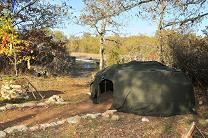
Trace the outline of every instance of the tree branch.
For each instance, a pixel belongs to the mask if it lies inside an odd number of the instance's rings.
[[[169,22],[168,24],[164,25],[163,29],[164,28],[169,27],[170,26],[179,24],[181,26],[189,22],[193,23],[198,20],[206,16],[208,16],[208,12],[206,13],[197,15],[197,16],[191,18],[185,19],[181,21],[179,21]]]
[[[34,1],[23,7],[13,16],[15,17],[22,11],[28,7],[32,6],[33,5],[38,1],[40,0],[34,0]]]

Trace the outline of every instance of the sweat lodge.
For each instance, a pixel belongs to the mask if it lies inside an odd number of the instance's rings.
[[[195,102],[193,88],[191,80],[181,71],[166,66],[158,62],[154,61],[143,62],[139,61],[133,61],[128,63],[122,64],[116,64],[102,70],[97,73],[94,80],[91,84],[91,98],[94,103],[100,103],[103,94],[108,92],[112,92],[113,102],[112,107],[122,112],[127,112],[136,114],[140,115],[161,116],[169,116],[179,114],[183,114],[191,112],[195,106]]]

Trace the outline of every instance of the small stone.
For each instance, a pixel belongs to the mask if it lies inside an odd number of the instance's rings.
[[[2,96],[4,99],[11,100],[11,96],[9,95],[5,95],[4,97]]]
[[[116,121],[117,121],[121,118],[117,115],[112,115],[111,120]]]
[[[16,126],[10,127],[5,129],[4,131],[9,134],[14,132],[17,131],[26,131],[28,129],[27,126],[23,125],[18,125],[20,126]]]
[[[38,103],[37,106],[44,106],[48,104],[41,102],[43,103]]]
[[[105,118],[109,118],[110,116],[110,115],[106,113],[102,113],[102,117]]]
[[[114,115],[112,114],[118,111],[116,110],[109,110],[105,111],[103,114],[102,112],[102,117],[107,118],[108,118],[112,115]]]
[[[145,117],[143,117],[142,120],[142,122],[149,122],[149,119]]]
[[[12,89],[8,86],[3,86],[3,89],[8,90]]]
[[[61,125],[65,123],[66,121],[66,119],[58,121],[57,120],[56,124]]]
[[[13,127],[9,127],[5,129],[4,128],[4,132],[8,133],[9,134],[13,132],[14,131]]]
[[[34,131],[39,129],[39,125],[35,125],[35,126],[29,128],[30,131]]]
[[[28,130],[28,127],[24,125],[22,125],[18,127],[17,130],[18,131],[24,131]]]
[[[82,116],[81,118],[86,119],[86,118],[90,118],[94,119],[101,115],[101,113],[98,113],[94,114],[87,114]]]
[[[91,93],[89,92],[85,93],[90,96],[91,96]]]
[[[77,116],[72,117],[68,118],[67,117],[67,122],[71,124],[75,124],[80,122],[81,117],[77,115]]]
[[[59,125],[55,122],[51,122],[50,125],[51,127]]]
[[[10,110],[8,109],[12,109],[16,108],[16,106],[12,104],[6,104],[5,108],[6,106],[6,109]]]
[[[10,85],[10,87],[12,87],[14,89],[21,89],[23,87],[20,85]]]
[[[2,138],[6,137],[6,133],[4,131],[0,131],[0,138]]]
[[[61,97],[57,95],[54,95],[52,96],[45,102],[50,103],[57,103],[55,102],[60,103],[65,101],[61,98]]]
[[[203,101],[199,101],[199,105],[202,105],[203,103]]]
[[[40,129],[44,129],[50,127],[50,124],[48,123],[44,123],[46,124],[40,124]]]
[[[107,110],[106,113],[112,114],[118,111],[116,110]]]
[[[30,98],[27,94],[24,98],[26,100],[28,100]]]
[[[31,107],[37,105],[35,103],[31,103],[27,102],[29,103],[24,103],[19,105],[19,107]]]
[[[55,102],[55,104],[60,104],[61,105],[68,104],[68,102]]]
[[[6,110],[6,106],[2,106],[1,108],[0,106],[0,111],[5,111]]]

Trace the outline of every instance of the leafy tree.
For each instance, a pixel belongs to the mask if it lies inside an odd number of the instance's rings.
[[[54,27],[58,25],[62,25],[62,23],[63,19],[68,18],[69,18],[69,11],[71,8],[71,6],[67,5],[67,1],[69,1],[70,0],[59,1],[59,4],[55,4],[57,3],[51,1],[39,0],[15,0],[15,8],[14,13],[11,13],[11,1],[7,1],[5,4],[1,3],[0,8],[1,13],[0,11],[1,16],[5,16],[13,19],[13,26],[15,26],[20,30],[27,30],[33,28],[37,28]]]
[[[19,64],[26,61],[29,68],[31,59],[35,53],[30,53],[35,51],[35,46],[39,45],[40,47],[41,43],[48,41],[41,38],[39,40],[35,39],[38,37],[34,36],[33,38],[28,36],[31,32],[34,32],[30,30],[38,30],[41,32],[39,29],[45,30],[48,27],[61,27],[63,19],[69,18],[69,10],[72,8],[67,3],[68,0],[58,1],[60,2],[55,1],[51,2],[42,0],[15,0],[15,6],[14,10],[11,10],[13,5],[11,0],[7,0],[6,3],[0,2],[0,8],[1,12],[0,13],[1,17],[0,24],[1,33],[0,31],[0,40],[4,39],[6,33],[9,37],[6,39],[6,43],[5,47],[0,50],[2,57],[6,57],[4,61],[8,60],[15,65],[16,74],[17,76],[17,68]],[[46,32],[54,39],[50,39],[51,43],[54,41],[57,41],[57,45],[64,48],[60,50],[62,51],[65,47],[62,45],[67,41],[65,36],[60,32],[54,32],[47,30]],[[38,41],[31,41],[31,39],[36,40]]]
[[[0,50],[0,54],[1,56],[5,56],[9,59],[10,63],[14,65],[15,74],[16,76],[18,75],[18,71],[17,66],[19,64],[24,60],[29,62],[29,61],[31,57],[29,56],[27,56],[27,54],[29,51],[27,48],[28,42],[21,39],[19,34],[14,28],[12,25],[12,19],[6,19],[5,17],[1,17],[0,20],[0,40],[5,40],[5,45],[2,42],[2,46]],[[9,36],[5,39],[5,35],[7,35]]]
[[[66,42],[67,40],[67,38],[62,31],[55,31],[53,32],[54,36],[54,41],[59,42]]]

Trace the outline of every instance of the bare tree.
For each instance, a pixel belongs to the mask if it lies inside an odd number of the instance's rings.
[[[157,0],[153,1],[150,1],[146,3],[144,3],[138,8],[139,14],[139,16],[146,17],[144,18],[150,19],[157,24],[157,33],[159,40],[159,49],[160,61],[162,62],[164,61],[163,56],[163,40],[162,35],[161,33],[163,29],[168,29],[166,28],[172,29],[176,29],[180,31],[184,31],[188,30],[183,28],[187,27],[193,27],[193,25],[200,23],[202,20],[208,17],[208,9],[205,7],[208,5],[208,1],[206,0],[178,0],[168,1],[170,0]]]
[[[100,51],[99,49],[100,57],[100,69],[103,69],[104,67],[104,38],[106,34],[107,31],[111,31],[109,29],[116,27],[118,27],[119,24],[116,22],[114,17],[119,14],[115,14],[118,5],[117,5],[119,1],[117,0],[84,0],[85,6],[80,17],[82,23],[86,25],[88,25],[94,29],[99,36],[100,38]]]
[[[147,3],[154,0],[151,0],[106,0],[84,0],[85,7],[84,8],[80,17],[81,22],[86,25],[90,26],[91,28],[95,29],[96,33],[99,35],[100,39],[100,51],[99,49],[100,56],[100,69],[103,69],[104,67],[104,44],[105,40],[104,38],[107,32],[109,31],[113,32],[112,29],[113,28],[117,28],[120,24],[116,21],[116,17],[120,15],[120,14],[133,8],[142,4]]]

